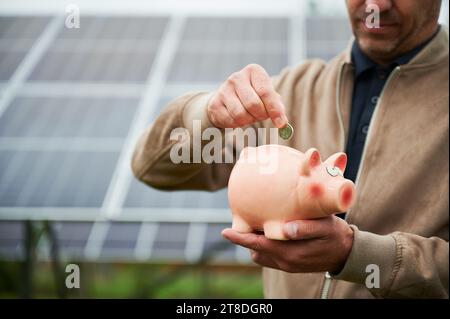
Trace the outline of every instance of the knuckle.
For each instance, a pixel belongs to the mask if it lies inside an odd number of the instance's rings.
[[[219,123],[220,121],[220,119],[216,112],[210,111],[208,114],[208,116],[209,120],[213,123]]]
[[[283,111],[283,109],[282,108],[277,105],[279,104],[273,103],[268,103],[267,110],[270,114],[272,116],[278,116],[282,115]]]
[[[247,103],[246,104],[247,109],[252,112],[258,113],[259,111],[260,113],[263,108],[263,105],[259,100],[255,99],[249,99]]]
[[[227,82],[228,83],[232,85],[235,85],[239,83],[241,78],[241,76],[239,72],[234,72],[236,73],[233,73],[228,77]]]
[[[225,91],[226,90],[222,89],[217,92],[214,100],[217,102],[217,100],[222,101],[224,101],[226,97]]]
[[[243,126],[249,124],[250,122],[250,120],[248,118],[244,117],[240,117],[236,119],[235,118],[235,122],[240,126]]]
[[[251,72],[256,72],[261,70],[262,68],[261,66],[255,63],[250,63],[252,64],[248,64],[245,68],[247,70]]]
[[[240,111],[233,111],[232,115],[236,123],[242,125],[247,123],[248,119],[246,112]]]
[[[264,86],[261,86],[257,88],[257,92],[260,97],[263,98],[268,98],[270,96],[271,92],[271,91],[268,87]]]
[[[217,100],[212,100],[208,106],[207,109],[209,113],[214,114],[219,112],[221,105],[219,101]]]
[[[258,236],[255,241],[254,243],[255,247],[256,252],[257,251],[261,250],[261,249],[263,246],[263,237],[259,236]]]
[[[225,127],[232,127],[236,126],[236,124],[233,118],[232,118],[228,116],[224,116],[223,118],[222,116],[222,121]]]

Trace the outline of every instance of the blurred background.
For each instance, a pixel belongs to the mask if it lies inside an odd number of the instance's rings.
[[[137,138],[170,100],[188,91],[213,90],[232,73],[251,63],[259,63],[272,75],[309,58],[330,59],[347,47],[351,34],[344,1],[294,0],[212,0],[122,1],[2,0],[0,4],[0,297],[66,298],[132,298],[200,298],[262,298],[261,270],[251,262],[248,252],[224,241],[219,233],[232,222],[225,190],[214,192],[162,192],[148,188],[134,179],[130,169],[130,158]],[[67,264],[77,264],[80,269],[80,289],[67,289],[65,285]],[[66,24],[71,14],[79,14],[79,29]],[[448,26],[448,0],[444,0],[441,21]]]

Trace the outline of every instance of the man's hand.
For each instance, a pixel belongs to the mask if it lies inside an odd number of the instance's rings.
[[[288,122],[280,95],[275,91],[270,78],[266,71],[261,66],[254,64],[250,64],[240,71],[232,74],[213,95],[207,107],[208,118],[214,126],[221,128],[231,128],[242,127],[253,123],[271,118],[276,127],[280,128],[285,126]]]
[[[286,236],[291,239],[287,241],[269,240],[264,235],[252,234],[242,234],[230,229],[223,230],[222,235],[227,239],[236,244],[250,249],[253,261],[263,266],[267,267],[274,268],[293,273],[304,272],[317,272],[328,271],[332,273],[337,273],[341,271],[350,253],[353,242],[353,231],[350,227],[344,220],[333,215],[324,218],[312,220],[301,220],[290,222],[284,225],[284,231]]]

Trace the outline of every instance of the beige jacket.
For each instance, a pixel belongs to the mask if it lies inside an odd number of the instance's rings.
[[[448,298],[449,268],[448,222],[449,218],[449,59],[448,29],[443,27],[437,36],[408,64],[395,69],[388,80],[380,98],[371,122],[356,183],[358,195],[355,205],[347,214],[347,221],[354,230],[354,243],[349,257],[342,272],[330,278],[323,273],[293,274],[267,268],[263,269],[264,291],[266,297],[271,298]],[[295,135],[287,145],[303,151],[315,146],[325,158],[338,151],[344,151],[348,133],[353,83],[352,63],[349,49],[328,63],[318,60],[310,60],[284,71],[273,79],[276,90],[281,94],[290,121],[295,128]],[[205,110],[211,93],[193,92],[173,100],[151,126],[142,134],[133,156],[132,167],[135,176],[146,184],[161,189],[195,189],[214,190],[226,187],[232,164],[173,164],[169,157],[170,148],[176,142],[169,139],[171,130],[178,127],[190,127],[192,119],[202,119],[203,127],[209,126]],[[368,289],[365,284],[367,276],[366,267],[371,264],[378,265],[380,270],[380,287]],[[270,120],[257,124],[271,128]]]

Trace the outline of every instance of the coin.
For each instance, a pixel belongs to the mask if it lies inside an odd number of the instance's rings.
[[[337,167],[328,167],[327,165],[326,169],[329,175],[333,176],[334,177],[339,176],[337,175],[342,176],[343,176],[343,174],[341,170]]]
[[[293,135],[294,130],[292,125],[290,123],[286,123],[288,124],[282,128],[278,129],[278,133],[281,138],[285,140],[289,140]]]

